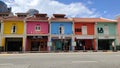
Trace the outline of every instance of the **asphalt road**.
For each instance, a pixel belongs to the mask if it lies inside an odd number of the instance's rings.
[[[120,52],[70,52],[68,53],[31,53],[15,54],[0,54],[0,68],[120,68]]]

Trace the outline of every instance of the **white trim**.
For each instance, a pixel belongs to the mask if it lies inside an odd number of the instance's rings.
[[[17,38],[21,37],[24,37],[24,35],[3,35],[3,37],[19,37]]]
[[[51,35],[51,38],[60,39],[68,39],[66,38],[71,39],[72,39],[72,35]]]
[[[41,29],[40,25],[36,25],[35,27],[35,31],[41,31]]]
[[[102,28],[104,29],[104,33],[105,35],[109,35],[109,27],[110,26],[106,25]]]
[[[16,25],[12,25],[11,29],[11,33],[14,34],[17,32],[17,26]],[[14,28],[15,28],[15,29],[14,30]],[[15,31],[15,32],[14,33],[14,31]]]
[[[4,26],[3,20],[1,20],[1,32],[0,32],[2,36],[3,34],[4,28],[3,24]]]
[[[59,34],[64,34],[64,26],[61,26],[60,24],[59,28],[58,32],[59,30]],[[61,29],[61,30],[60,31],[60,29]]]
[[[98,36],[98,39],[116,39],[116,37],[114,36]]]
[[[2,36],[0,34],[0,46],[2,46]]]
[[[81,27],[82,29],[82,35],[87,35],[87,26],[83,26]]]
[[[74,36],[78,39],[94,39],[94,35],[83,35],[85,36],[81,35],[83,36]]]
[[[49,36],[49,34],[28,34],[25,36]]]
[[[56,37],[63,36],[68,37],[72,37],[72,35],[51,35],[51,37]]]

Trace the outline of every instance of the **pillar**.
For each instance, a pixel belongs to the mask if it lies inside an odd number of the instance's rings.
[[[50,52],[51,50],[52,44],[51,40],[51,36],[49,36],[47,46],[48,51]]]
[[[75,39],[76,38],[72,37],[72,51],[75,51],[76,41],[75,43]]]
[[[27,51],[26,50],[26,25],[27,27],[26,23],[26,19],[23,20],[24,24],[24,28],[23,39],[23,52]]]
[[[23,39],[23,47],[22,48],[24,53],[26,50],[26,36],[24,36]]]
[[[49,33],[47,34],[49,34],[47,46],[49,53],[52,49],[50,48],[52,47],[51,34],[51,21],[49,19]]]
[[[97,51],[98,49],[98,44],[97,46],[98,42],[97,43],[98,40],[96,38],[92,41],[94,42],[93,47],[94,47],[94,51]]]

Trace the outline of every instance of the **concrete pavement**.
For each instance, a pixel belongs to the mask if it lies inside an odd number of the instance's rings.
[[[120,66],[120,52],[70,52],[66,53],[29,53],[13,54],[0,54],[0,68],[119,68]]]

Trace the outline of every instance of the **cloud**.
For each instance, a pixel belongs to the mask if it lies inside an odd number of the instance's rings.
[[[91,4],[89,5],[93,4],[93,2],[89,0],[88,2],[87,0],[87,4]]]
[[[8,5],[12,7],[12,11],[15,13],[18,12],[25,12],[29,10],[30,9],[35,9],[39,10],[40,13],[46,13],[50,16],[54,13],[60,13],[65,14],[70,17],[98,17],[101,15],[94,10],[89,9],[89,8],[82,3],[81,2],[75,3],[65,4],[55,0],[13,0],[15,1],[8,3],[10,2],[6,2]]]
[[[104,14],[108,13],[106,12],[108,11],[103,11]]]

